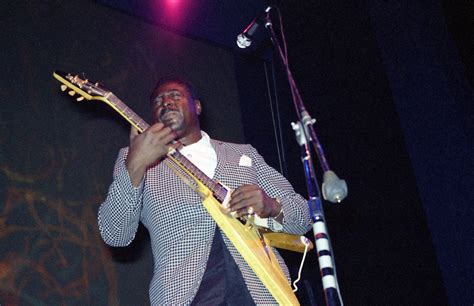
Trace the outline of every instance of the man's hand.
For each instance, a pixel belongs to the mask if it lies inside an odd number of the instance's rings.
[[[130,143],[128,155],[126,161],[126,166],[132,182],[135,187],[139,186],[148,167],[159,160],[168,153],[168,146],[172,140],[176,138],[176,135],[170,128],[165,126],[161,123],[156,123],[140,134],[136,128],[132,126],[130,134]]]
[[[276,199],[270,198],[258,185],[243,185],[233,191],[231,195],[231,199],[229,203],[229,210],[232,212],[236,212],[237,216],[241,216],[254,213],[263,218],[273,217],[278,215],[281,210],[281,206]]]

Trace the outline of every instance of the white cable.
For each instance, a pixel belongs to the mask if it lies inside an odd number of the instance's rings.
[[[300,266],[298,273],[298,277],[293,283],[293,288],[294,286],[293,292],[295,292],[299,289],[298,288],[296,284],[300,280],[301,276],[301,274],[305,259],[309,245],[309,241],[306,237],[302,236],[300,237],[301,241],[305,244],[305,248]]]

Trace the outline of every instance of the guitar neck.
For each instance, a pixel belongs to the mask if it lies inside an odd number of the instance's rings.
[[[140,133],[147,129],[150,125],[147,123],[131,109],[124,103],[121,100],[111,93],[109,93],[107,97],[106,97],[109,104],[109,105],[117,111],[128,121],[136,128],[137,128]]]
[[[212,192],[214,197],[221,203],[224,201],[228,191],[224,186],[210,178],[188,159],[177,150],[173,150],[167,155],[171,156],[167,160],[174,163],[183,168],[196,179],[197,179]],[[150,126],[146,122],[117,97],[111,93],[106,97],[110,105],[134,126],[141,132],[142,132]]]

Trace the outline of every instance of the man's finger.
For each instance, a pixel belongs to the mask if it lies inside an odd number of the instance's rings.
[[[170,133],[165,135],[162,139],[163,142],[167,144],[168,144],[172,141],[177,137],[175,133],[172,130]]]
[[[162,130],[165,127],[163,123],[159,122],[157,123],[156,123],[151,126],[146,130],[152,132],[157,132]]]
[[[242,199],[240,200],[231,200],[229,203],[229,209],[230,211],[234,211],[247,207],[249,203],[248,201]]]
[[[132,125],[131,127],[130,134],[130,140],[132,141],[135,137],[139,135],[139,132],[137,128]]]

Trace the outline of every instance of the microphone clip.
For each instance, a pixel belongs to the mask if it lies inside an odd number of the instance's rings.
[[[236,42],[238,47],[243,49],[249,47],[252,43],[252,38],[257,30],[261,25],[261,24],[265,22],[265,26],[267,26],[268,21],[269,17],[269,13],[272,7],[268,6],[265,10],[256,17],[245,29],[242,33],[237,36],[237,40]]]

